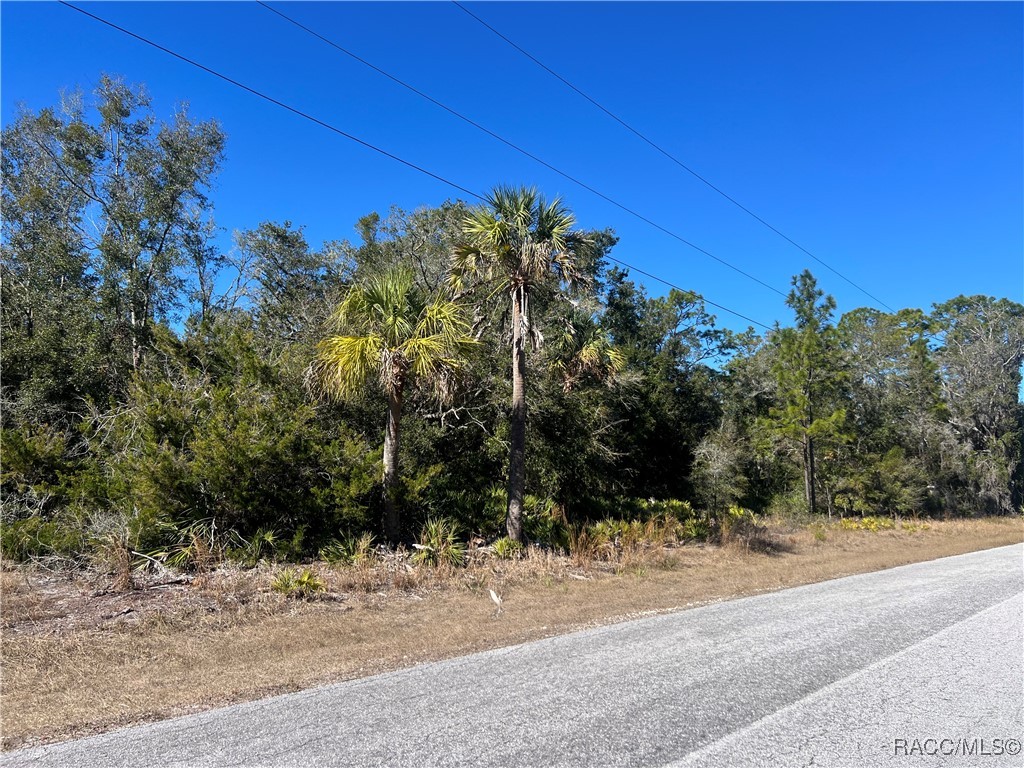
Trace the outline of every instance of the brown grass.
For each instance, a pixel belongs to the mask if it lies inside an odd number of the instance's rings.
[[[499,561],[475,551],[467,568],[453,571],[411,567],[401,560],[345,568],[315,567],[329,587],[325,597],[311,602],[290,600],[269,589],[274,569],[217,572],[185,584],[163,584],[127,593],[109,593],[85,582],[22,571],[0,572],[3,601],[2,733],[4,749],[57,740],[355,677],[670,610],[1023,541],[1024,527],[1019,519],[932,522],[925,530],[853,531],[831,526],[796,528],[777,525],[754,535],[736,535],[725,546],[654,547],[635,542],[595,562],[532,550],[521,560]],[[500,616],[488,594],[491,588],[503,597]]]

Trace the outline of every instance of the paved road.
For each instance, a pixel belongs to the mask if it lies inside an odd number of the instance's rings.
[[[529,766],[675,765],[689,768],[731,766],[832,766],[842,768],[882,766],[1024,766],[1019,740],[1024,737],[1024,548],[1013,546],[807,586],[569,635],[4,756],[2,766],[244,766],[439,765]]]

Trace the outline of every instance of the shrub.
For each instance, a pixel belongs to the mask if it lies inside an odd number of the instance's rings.
[[[26,426],[20,429],[0,428],[0,444],[3,448],[3,460],[0,469],[0,486],[3,490],[5,518],[26,516],[31,513],[48,513],[60,507],[66,500],[65,476],[73,470],[74,462],[69,456],[69,436],[46,426]],[[21,514],[10,515],[12,510],[20,510]]]
[[[823,524],[819,522],[815,522],[808,526],[808,530],[810,530],[816,541],[823,542],[827,540],[827,536]]]
[[[275,558],[278,541],[278,533],[270,528],[260,528],[247,540],[239,535],[235,537],[237,545],[227,549],[226,555],[229,560],[247,567],[254,567],[264,560],[271,560]]]
[[[171,542],[168,546],[147,553],[150,557],[166,565],[180,570],[201,573],[207,572],[224,561],[231,549],[244,551],[250,545],[234,531],[219,531],[215,520],[211,518],[184,524],[162,524]]]
[[[419,544],[414,545],[416,551],[413,556],[413,561],[420,564],[456,567],[463,565],[465,561],[465,545],[458,540],[456,525],[451,519],[447,518],[427,519],[421,532]]]
[[[290,598],[303,599],[308,599],[326,590],[326,584],[311,570],[307,568],[300,571],[291,569],[287,569],[281,572],[273,579],[271,586],[273,590]]]
[[[319,550],[319,558],[329,563],[338,564],[358,565],[370,561],[373,556],[374,536],[369,533],[365,533],[360,536],[349,535],[333,540]]]
[[[76,558],[85,551],[87,544],[81,524],[61,519],[47,520],[36,516],[14,521],[0,525],[0,552],[5,560],[23,562],[33,558],[44,557]]]
[[[555,550],[568,551],[569,547],[569,531],[563,514],[557,504],[549,499],[541,499],[528,495],[524,501],[525,512],[523,520],[523,528],[525,537],[530,541],[540,546]]]
[[[757,527],[756,519],[753,512],[744,508],[733,505],[718,519],[720,538],[724,543],[736,538],[742,538],[756,533]]]
[[[506,537],[502,537],[492,544],[493,553],[496,558],[502,560],[508,560],[520,557],[523,551],[523,546],[519,541]]]
[[[681,535],[682,539],[703,541],[708,539],[712,533],[712,527],[709,521],[701,519],[691,519],[682,523],[681,528]]]
[[[695,512],[689,501],[674,499],[638,499],[639,512],[642,519],[647,519],[658,517],[671,516],[681,522],[694,518]]]

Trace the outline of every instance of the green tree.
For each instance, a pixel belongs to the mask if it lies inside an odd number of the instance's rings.
[[[572,230],[575,220],[570,210],[557,198],[549,202],[533,188],[496,187],[485,204],[475,209],[466,217],[463,227],[467,240],[454,250],[453,278],[457,286],[468,276],[481,277],[492,286],[495,293],[506,291],[511,303],[512,401],[506,524],[509,538],[523,541],[522,520],[526,473],[527,398],[526,393],[527,343],[536,349],[540,343],[539,329],[531,322],[530,298],[536,287],[553,281],[572,282],[580,277],[576,256],[586,241]]]
[[[613,344],[608,334],[593,317],[576,310],[567,318],[553,357],[552,368],[561,377],[563,392],[568,394],[588,382],[613,384],[626,365],[625,356]]]
[[[840,404],[840,393],[845,380],[844,366],[836,330],[831,321],[836,301],[819,289],[812,274],[806,270],[793,279],[793,287],[785,302],[793,309],[796,316],[795,328],[782,328],[775,335],[778,354],[775,360],[774,372],[778,385],[778,406],[771,409],[766,423],[771,433],[798,448],[799,462],[803,472],[805,502],[812,515],[817,509],[817,483],[819,452],[819,444],[841,442],[844,438],[846,411]]]
[[[966,454],[966,504],[973,510],[1006,514],[1021,502],[1021,462],[1024,439],[1024,409],[1019,402],[1021,367],[1024,362],[1024,306],[1013,301],[983,296],[960,296],[935,307],[931,320],[939,345],[935,353],[941,377],[944,400],[949,411],[949,421]]]
[[[719,376],[707,363],[726,357],[733,346],[732,334],[715,327],[715,317],[707,313],[703,301],[693,293],[672,289],[667,296],[649,297],[620,270],[612,269],[607,275],[606,307],[600,322],[628,363],[623,399],[615,406],[613,420],[621,424],[611,442],[616,453],[621,490],[625,495],[664,498],[688,498],[692,493],[691,474],[697,445],[720,423]]]
[[[301,227],[294,227],[290,221],[279,223],[266,221],[254,229],[236,233],[236,244],[240,253],[245,289],[252,302],[252,311],[263,343],[273,350],[297,342],[312,343],[331,313],[338,294],[354,270],[350,255],[329,246],[319,253],[311,249]]]
[[[394,205],[385,218],[374,212],[361,218],[356,227],[363,241],[359,249],[352,249],[357,263],[355,278],[376,274],[398,267],[411,269],[417,286],[431,293],[439,292],[445,288],[450,273],[452,252],[462,238],[462,224],[468,212],[466,205],[458,201],[446,201],[437,207],[420,207],[410,213]]]
[[[97,279],[91,267],[90,255],[77,232],[76,195],[21,134],[24,125],[16,124],[3,133],[3,236],[0,254],[0,330],[3,341],[3,420],[67,425],[72,414],[81,408],[84,398],[104,398],[108,391],[103,356],[105,348],[96,299]]]
[[[843,451],[843,466],[838,484],[837,506],[868,514],[884,511],[902,514],[923,512],[940,498],[939,490],[948,491],[949,473],[943,470],[943,446],[954,442],[947,411],[941,399],[939,375],[929,345],[929,322],[923,311],[908,308],[892,314],[862,307],[845,314],[837,325],[849,375],[849,404],[846,423],[852,440]]]
[[[144,90],[103,75],[95,92],[96,121],[91,121],[85,100],[79,92],[65,98],[61,110],[43,109],[38,115],[24,114],[19,118],[18,135],[29,143],[41,162],[74,191],[74,203],[80,207],[70,221],[92,258],[91,268],[99,278],[99,293],[113,340],[126,339],[129,370],[138,372],[156,320],[169,316],[179,305],[185,287],[180,269],[187,261],[183,239],[210,210],[207,189],[222,160],[224,136],[216,122],[193,122],[184,107],[179,108],[172,122],[158,125]]]
[[[359,393],[372,379],[378,381],[388,400],[383,460],[384,532],[391,542],[399,539],[401,524],[396,500],[399,466],[400,429],[403,400],[408,385],[430,385],[442,399],[450,392],[452,375],[462,367],[462,353],[473,343],[460,305],[442,295],[430,297],[415,287],[410,270],[396,269],[369,278],[352,286],[334,314],[333,321],[341,333],[329,337],[320,342],[316,359],[310,369],[310,381],[314,390],[340,399]]]

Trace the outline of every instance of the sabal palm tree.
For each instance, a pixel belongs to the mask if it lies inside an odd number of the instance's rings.
[[[452,375],[461,368],[464,352],[473,341],[461,306],[444,295],[429,297],[415,286],[411,270],[395,269],[371,277],[351,287],[333,315],[332,322],[340,332],[319,342],[316,358],[310,369],[311,389],[341,400],[360,392],[374,379],[379,383],[387,399],[387,417],[384,442],[383,467],[384,533],[389,541],[397,541],[401,530],[396,498],[402,402],[409,385],[430,386],[441,399],[446,399]]]
[[[468,240],[456,249],[453,260],[453,281],[458,287],[466,277],[475,276],[496,282],[495,291],[506,290],[511,300],[512,386],[513,384],[506,525],[509,537],[521,541],[523,537],[522,528],[523,501],[525,489],[525,450],[527,407],[525,387],[526,373],[526,341],[529,337],[536,344],[536,337],[530,318],[530,294],[535,285],[551,280],[574,281],[579,277],[575,258],[576,248],[585,242],[572,228],[575,222],[572,212],[557,198],[548,202],[532,188],[496,187],[483,205],[473,210],[464,221],[463,232]]]

